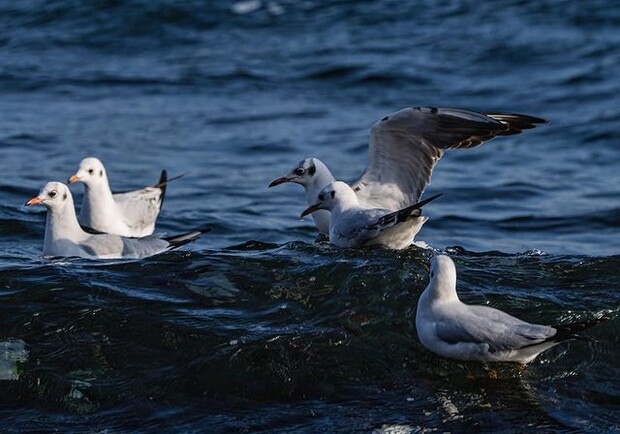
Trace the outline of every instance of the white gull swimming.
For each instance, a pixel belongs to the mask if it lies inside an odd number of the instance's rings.
[[[368,164],[360,178],[350,184],[357,195],[361,206],[365,208],[379,208],[395,211],[416,204],[430,181],[433,168],[443,155],[445,149],[466,149],[475,147],[498,136],[514,135],[548,121],[527,115],[503,113],[482,113],[450,108],[416,107],[403,109],[385,117],[373,126],[370,134]],[[274,180],[268,187],[290,182],[304,186],[307,204],[312,206],[321,189],[335,179],[325,164],[316,158],[306,158],[298,163],[286,176]],[[320,210],[312,214],[315,224],[321,233],[328,234],[330,230],[329,221],[330,215],[328,210]]]
[[[168,181],[166,170],[162,171],[159,181],[156,185],[142,189],[121,193],[113,194],[110,188],[106,170],[102,162],[98,158],[90,157],[82,160],[77,172],[68,179],[67,183],[83,182],[85,190],[79,217],[80,224],[86,228],[100,232],[130,237],[142,237],[152,234],[164,199]]]
[[[97,259],[140,258],[154,255],[180,246],[196,239],[201,235],[202,231],[195,231],[174,237],[166,238],[154,235],[138,238],[131,238],[110,234],[93,234],[85,232],[80,226],[75,212],[73,200],[70,190],[65,184],[58,182],[48,182],[40,192],[38,196],[31,199],[26,203],[27,206],[42,205],[47,208],[47,212],[43,252],[43,256],[78,257]]]
[[[429,284],[423,292],[418,302],[415,322],[419,339],[424,346],[431,351],[444,357],[469,361],[529,363],[542,352],[562,342],[576,337],[576,333],[606,320],[605,318],[581,322],[550,326],[528,323],[502,311],[488,306],[465,304],[460,300],[456,291],[457,274],[454,262],[447,255],[438,255],[431,260]]]

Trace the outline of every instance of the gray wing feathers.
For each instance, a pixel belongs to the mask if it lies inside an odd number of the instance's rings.
[[[380,231],[378,228],[370,226],[373,224],[384,215],[391,211],[384,209],[362,209],[346,218],[340,219],[336,228],[336,232],[340,234],[343,238],[366,240],[375,237]]]
[[[443,149],[463,149],[475,147],[500,135],[508,135],[517,134],[547,121],[543,119],[517,114],[483,114],[465,110],[424,107],[404,109],[384,118],[373,126],[370,137],[368,166],[357,182],[351,184],[359,196],[378,206],[396,210],[412,204],[418,200],[429,182],[434,166],[443,155]]]
[[[142,228],[154,224],[158,216],[162,202],[162,196],[163,190],[158,187],[147,187],[149,188],[124,193],[114,194],[114,198],[122,213],[128,226],[136,228]]]
[[[98,257],[138,257],[149,256],[163,251],[169,248],[170,243],[162,239],[155,236],[149,236],[141,238],[129,238],[108,234],[99,234],[91,236],[82,242],[81,246],[87,254]]]
[[[554,328],[546,326],[528,323],[498,310],[482,306],[468,306],[472,308],[461,321],[454,321],[454,317],[446,321],[440,321],[436,323],[436,330],[438,338],[445,342],[454,344],[461,343],[488,344],[490,352],[522,348],[542,342],[553,336],[557,332]]]

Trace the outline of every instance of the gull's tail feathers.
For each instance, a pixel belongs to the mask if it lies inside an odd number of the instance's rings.
[[[592,327],[596,326],[610,319],[607,317],[600,317],[602,318],[593,319],[585,321],[565,324],[553,325],[552,327],[557,330],[556,334],[547,340],[548,341],[559,342],[572,339],[584,339],[584,337],[578,334],[583,331]]]

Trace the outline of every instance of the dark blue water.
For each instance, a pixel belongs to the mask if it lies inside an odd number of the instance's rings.
[[[0,2],[0,431],[5,432],[454,432],[617,432],[620,428],[620,290],[620,8],[607,1],[282,1],[249,3],[158,0],[103,1],[24,0]],[[352,180],[365,166],[368,128],[385,115],[413,104],[521,112],[550,119],[550,124],[524,134],[496,140],[471,151],[448,152],[438,166],[427,194],[445,193],[424,211],[431,218],[418,238],[452,254],[459,270],[459,288],[464,300],[499,307],[528,320],[546,323],[576,321],[604,314],[612,319],[589,333],[596,340],[571,342],[546,352],[522,372],[510,366],[491,368],[439,359],[420,346],[413,323],[417,299],[426,282],[427,251],[342,251],[317,242],[313,223],[296,219],[305,206],[301,187],[289,185],[268,190],[266,185],[306,155],[324,159],[340,179]],[[188,175],[170,186],[158,229],[172,234],[208,224],[213,232],[183,249],[140,261],[47,260],[41,257],[45,213],[21,206],[49,180],[66,180],[83,157],[97,155],[106,163],[113,187],[123,190],[155,183],[161,168]]]

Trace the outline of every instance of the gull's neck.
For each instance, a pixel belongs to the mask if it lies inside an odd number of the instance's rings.
[[[436,303],[438,304],[460,302],[456,289],[456,275],[449,273],[438,273],[438,275],[429,283],[424,292],[427,301],[431,303]]]
[[[90,215],[92,220],[91,225],[99,227],[105,227],[109,222],[106,217],[116,212],[117,206],[110,188],[107,177],[104,173],[104,177],[93,185],[85,184],[85,191],[82,205],[81,216]]]
[[[44,241],[44,255],[54,255],[55,246],[62,241],[66,241],[76,243],[82,240],[88,236],[81,228],[77,219],[72,198],[69,196],[64,206],[60,209],[48,209],[46,220],[45,236]]]

